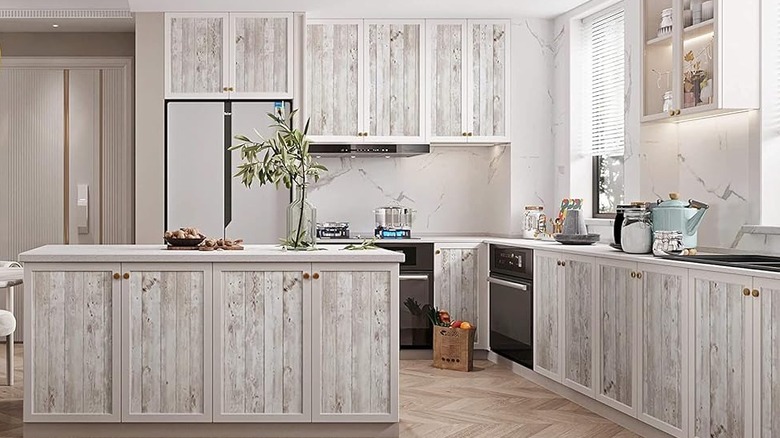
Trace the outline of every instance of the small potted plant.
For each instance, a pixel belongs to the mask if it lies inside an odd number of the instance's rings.
[[[234,177],[240,178],[245,186],[250,187],[256,180],[261,186],[272,182],[278,188],[282,184],[289,189],[294,188],[294,199],[287,209],[287,236],[279,240],[285,249],[300,250],[314,249],[316,243],[316,210],[307,198],[307,186],[312,181],[316,182],[322,173],[327,171],[326,167],[314,161],[309,152],[309,141],[307,137],[309,125],[308,120],[303,131],[294,127],[293,121],[298,109],[292,111],[287,119],[280,108],[276,113],[268,113],[269,118],[274,122],[269,126],[277,130],[271,138],[254,141],[244,135],[236,135],[235,139],[242,142],[230,148],[240,150],[242,163],[238,166],[238,170]]]

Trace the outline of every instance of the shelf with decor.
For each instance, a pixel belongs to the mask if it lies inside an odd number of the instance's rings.
[[[759,108],[760,98],[759,78],[760,66],[760,0],[747,0],[735,4],[721,0],[643,0],[640,8],[644,51],[642,58],[642,122],[670,121],[674,122]]]

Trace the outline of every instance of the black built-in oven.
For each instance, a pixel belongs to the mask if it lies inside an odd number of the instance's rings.
[[[490,311],[490,334],[489,338],[491,351],[529,368],[533,368],[533,250],[499,245],[490,245],[489,307]]]
[[[426,314],[426,310],[433,305],[433,243],[413,243],[408,241],[377,242],[377,246],[386,249],[400,252],[405,255],[405,261],[401,263],[399,279],[400,285],[400,322],[400,347],[406,349],[432,349],[432,325]]]

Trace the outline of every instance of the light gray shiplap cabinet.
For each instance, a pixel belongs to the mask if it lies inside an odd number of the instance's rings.
[[[752,426],[750,419],[751,390],[750,385],[750,329],[749,320],[752,302],[752,278],[705,271],[689,270],[690,284],[694,297],[693,351],[694,361],[692,365],[694,388],[693,436],[701,438],[716,436],[752,436]]]
[[[129,277],[122,281],[122,331],[123,373],[122,404],[124,422],[210,422],[212,418],[212,350],[212,264],[132,264],[122,264],[123,276]]]
[[[482,244],[450,244],[440,243],[434,245],[434,306],[441,310],[445,310],[449,312],[453,320],[468,321],[477,328],[475,339],[475,349],[487,349],[487,333],[481,325],[482,299],[486,294],[486,275],[481,268],[485,261],[484,248]]]
[[[312,422],[398,422],[398,384],[399,328],[397,324],[400,307],[397,281],[392,281],[398,274],[398,264],[369,264],[362,270],[355,264],[312,264],[312,343],[313,347],[312,396],[313,409]]]
[[[753,302],[752,340],[753,350],[753,366],[749,368],[752,372],[752,390],[753,397],[750,422],[753,426],[753,437],[775,437],[780,436],[780,373],[780,281],[754,277],[751,298]]]
[[[311,422],[310,386],[311,328],[309,323],[311,316],[311,293],[310,264],[214,264],[214,372],[214,422]]]
[[[637,393],[634,382],[637,376],[636,369],[638,365],[638,305],[641,280],[636,263],[617,260],[599,259],[597,263],[598,308],[597,329],[597,374],[599,378],[596,388],[596,399],[631,416],[636,416]]]
[[[119,422],[121,418],[120,385],[121,380],[120,293],[120,281],[113,276],[121,271],[119,263],[79,264],[47,263],[43,264],[26,264],[25,284],[31,294],[31,302],[26,303],[25,327],[29,337],[25,343],[25,404],[24,421],[29,422]]]
[[[691,356],[688,345],[689,300],[688,271],[684,269],[645,264],[638,267],[642,277],[640,308],[640,384],[637,388],[640,392],[639,419],[674,436],[686,436],[689,404],[688,397],[689,374],[687,366]]]
[[[428,137],[431,142],[495,144],[510,141],[509,119],[510,111],[510,20],[427,20],[427,68],[428,102],[427,109]]]
[[[536,250],[534,254],[534,370],[543,375],[557,381],[562,381],[562,373],[563,364],[561,344],[563,322],[562,307],[561,255],[557,253]]]
[[[165,18],[165,90],[166,98],[226,98],[229,84],[228,26],[228,13],[166,13]]]
[[[416,143],[424,140],[424,58],[423,43],[425,34],[423,20],[308,20],[306,28],[305,69],[305,114],[311,119],[309,132],[313,139],[324,142],[342,141],[361,142],[399,142]]]
[[[587,395],[594,396],[595,367],[594,346],[596,324],[595,301],[595,263],[593,258],[577,256],[566,254],[562,259],[562,278],[561,283],[563,291],[562,302],[564,323],[563,338],[562,344],[564,361],[563,383]]]
[[[293,99],[294,55],[294,13],[165,13],[165,97],[172,99]]]

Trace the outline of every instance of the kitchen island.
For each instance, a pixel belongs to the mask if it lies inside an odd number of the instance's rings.
[[[279,436],[284,430],[285,436],[392,436],[398,432],[398,271],[404,255],[384,250],[348,251],[328,244],[315,251],[286,251],[274,246],[248,246],[242,251],[173,251],[154,245],[113,246],[109,245],[55,246],[41,247],[19,255],[25,266],[25,388],[24,407],[25,437],[72,430],[82,435],[174,435],[159,423],[190,423],[175,428],[185,436]]]

